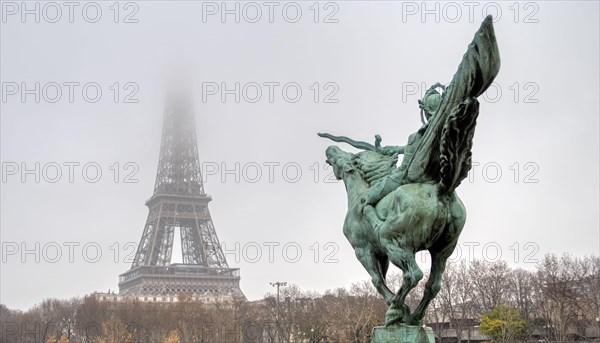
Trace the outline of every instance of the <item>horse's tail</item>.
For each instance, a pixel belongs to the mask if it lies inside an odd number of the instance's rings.
[[[471,97],[454,108],[448,117],[443,127],[440,142],[440,176],[438,185],[440,195],[447,195],[452,193],[466,177],[471,167],[471,150],[477,117],[479,112],[479,103],[476,98]]]

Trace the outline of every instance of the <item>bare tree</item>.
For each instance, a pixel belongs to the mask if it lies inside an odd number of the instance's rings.
[[[465,332],[468,340],[470,340],[470,329],[472,318],[474,317],[473,304],[473,295],[474,291],[473,284],[468,278],[469,272],[469,268],[464,260],[457,264],[449,262],[442,280],[443,284],[442,289],[438,295],[442,304],[442,308],[446,318],[456,332],[456,338],[458,343],[460,342]]]
[[[575,258],[569,254],[565,254],[560,257],[553,255],[546,255],[538,266],[536,279],[537,299],[540,314],[545,324],[545,328],[548,334],[553,340],[562,341],[566,340],[569,333],[577,327],[579,319],[583,312],[581,301],[582,293],[586,291],[582,286],[582,282],[587,278],[586,272],[580,260]]]
[[[582,265],[585,270],[585,276],[581,283],[582,294],[580,296],[580,300],[583,312],[585,329],[589,330],[591,335],[595,335],[595,337],[600,337],[600,256],[587,256],[582,260]]]
[[[342,342],[355,342],[353,343],[367,342],[370,336],[373,327],[381,325],[387,307],[384,302],[379,296],[369,281],[362,281],[352,285],[349,291],[345,289],[337,289],[332,292],[326,293],[325,297],[329,300],[327,304],[332,314],[330,321],[331,328],[335,331],[332,336],[334,340]]]
[[[512,270],[509,276],[509,303],[520,310],[521,315],[526,322],[531,323],[533,315],[533,300],[535,281],[535,275],[531,272],[518,268],[519,269]]]
[[[474,260],[469,267],[469,277],[473,286],[474,304],[475,314],[479,316],[490,311],[495,306],[507,303],[509,296],[510,283],[509,282],[510,269],[505,261],[499,261],[491,262],[480,260]]]

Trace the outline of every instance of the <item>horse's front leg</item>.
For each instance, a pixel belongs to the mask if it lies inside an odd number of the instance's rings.
[[[418,266],[413,251],[405,250],[391,243],[386,246],[389,259],[403,271],[403,280],[402,285],[396,294],[392,299],[392,304],[386,314],[386,326],[407,322],[410,320],[410,310],[404,302],[408,294],[417,284],[423,278],[423,273]]]
[[[395,294],[389,289],[385,282],[385,272],[387,269],[389,263],[387,259],[378,259],[377,257],[371,248],[364,247],[355,247],[355,253],[357,258],[370,275],[372,283],[377,290],[385,299],[388,305],[390,305]]]

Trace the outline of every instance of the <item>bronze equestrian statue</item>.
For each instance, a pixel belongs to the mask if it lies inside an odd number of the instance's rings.
[[[410,137],[406,146],[381,146],[381,137],[377,134],[374,145],[345,137],[322,134],[318,136],[349,144],[364,151],[354,154],[344,152],[335,145],[326,149],[327,162],[332,166],[335,177],[345,182],[348,198],[348,211],[344,223],[343,232],[353,247],[358,259],[370,275],[373,284],[390,306],[386,314],[386,327],[401,324],[418,325],[424,316],[427,306],[440,290],[442,277],[448,257],[453,253],[466,220],[466,210],[455,190],[471,169],[471,149],[479,106],[477,98],[490,86],[499,71],[500,61],[491,15],[482,23],[448,87],[438,84],[430,88],[419,102],[423,126]],[[431,269],[422,300],[412,314],[404,299],[424,276],[416,262],[415,253],[427,249],[431,255]],[[386,286],[386,274],[390,261],[403,271],[403,283],[396,294]],[[399,154],[404,154],[400,167],[396,166]]]

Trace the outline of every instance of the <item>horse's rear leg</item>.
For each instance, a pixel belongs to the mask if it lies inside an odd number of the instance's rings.
[[[421,321],[425,314],[426,309],[430,302],[437,295],[441,288],[442,276],[446,267],[447,260],[453,252],[457,244],[460,233],[465,224],[466,214],[464,206],[454,192],[450,206],[450,212],[452,219],[447,225],[445,236],[441,241],[437,249],[430,249],[432,261],[431,266],[431,272],[425,287],[423,298],[415,311],[411,317],[411,322],[417,324]],[[445,244],[440,244],[445,241]]]
[[[448,250],[451,254],[453,249],[449,249],[443,252],[432,252],[431,254],[432,262],[430,275],[425,287],[423,298],[412,315],[409,321],[409,324],[414,325],[418,325],[425,315],[425,310],[429,304],[441,289],[442,276],[445,269],[447,260],[449,256]]]
[[[395,294],[388,288],[385,282],[385,277],[389,263],[386,257],[379,259],[372,251],[371,249],[361,248],[355,248],[355,253],[358,259],[371,277],[371,280],[374,286],[377,290],[384,298],[389,306]]]
[[[403,249],[397,246],[392,246],[391,243],[388,247],[388,258],[403,271],[403,281],[402,285],[392,300],[392,304],[386,314],[386,326],[391,325],[408,320],[408,316],[410,313],[408,306],[404,304],[406,298],[410,291],[414,288],[423,277],[423,273],[416,262],[414,253],[411,251]]]

